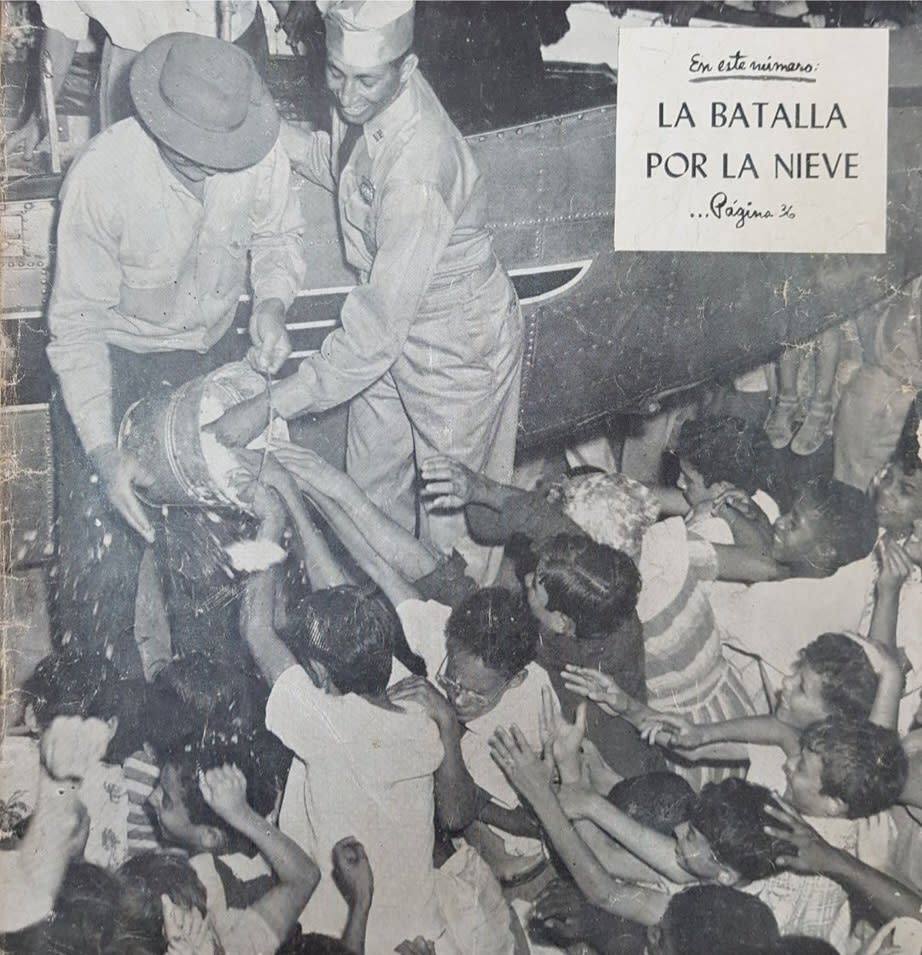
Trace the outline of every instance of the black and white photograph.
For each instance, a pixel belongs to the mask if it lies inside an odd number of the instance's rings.
[[[35,955],[922,955],[922,6],[919,2],[438,0],[1,0],[0,42],[0,953]]]

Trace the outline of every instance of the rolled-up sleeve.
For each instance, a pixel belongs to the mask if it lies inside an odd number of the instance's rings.
[[[332,168],[332,143],[330,134],[324,131],[307,131],[283,121],[280,134],[282,144],[290,159],[291,166],[298,174],[331,192],[335,192],[337,184]]]
[[[60,381],[64,401],[81,441],[88,452],[115,439],[112,418],[112,397],[111,374],[106,333],[111,325],[111,311],[119,301],[121,278],[118,251],[122,225],[120,211],[109,204],[100,190],[89,189],[78,171],[78,175],[68,179],[62,191],[61,213],[57,232],[56,271],[48,318],[51,339],[47,349],[49,360]]]
[[[304,225],[299,202],[291,188],[289,158],[278,142],[270,155],[271,162],[267,170],[266,182],[261,184],[259,201],[254,213],[253,233],[251,241],[251,279],[256,303],[271,298],[278,298],[284,302],[286,309],[290,307],[304,279],[306,267],[303,240]]]
[[[296,373],[274,389],[277,411],[288,419],[305,411],[323,411],[350,399],[386,374],[400,355],[420,305],[456,225],[437,187],[423,183],[395,183],[387,188],[382,196],[375,237],[377,249],[368,282],[355,287],[346,298],[341,315],[342,326],[327,337],[319,354],[304,360]]]

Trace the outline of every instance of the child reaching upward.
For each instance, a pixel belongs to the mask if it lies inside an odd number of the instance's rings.
[[[442,888],[457,895],[458,884],[448,866],[436,872],[433,863],[436,774],[440,771],[445,753],[438,726],[430,711],[414,702],[392,703],[386,692],[397,647],[406,647],[399,618],[390,606],[351,587],[341,587],[309,595],[289,617],[288,643],[283,641],[275,629],[275,580],[266,572],[250,576],[245,597],[242,629],[257,665],[272,688],[266,708],[266,727],[295,753],[285,790],[280,819],[282,827],[317,858],[328,859],[334,845],[346,835],[355,835],[364,845],[376,877],[376,897],[368,921],[368,947],[374,951],[392,950],[411,934],[433,939],[439,952],[460,952],[470,940],[451,935],[456,914]],[[471,941],[484,952],[511,953],[513,942],[508,913],[496,886],[497,911],[473,908],[480,934]],[[315,904],[301,917],[304,927],[336,935],[346,918],[344,902],[329,883],[322,881]],[[273,492],[258,487],[255,502],[262,521],[261,536],[278,542],[286,517]],[[482,901],[489,893],[490,873],[484,866],[478,873]]]
[[[207,907],[217,938],[226,954],[257,955],[275,951],[288,936],[320,881],[320,870],[295,842],[270,823],[247,803],[247,779],[237,767],[224,765],[207,769],[196,782],[204,802],[224,829],[190,817],[188,804],[191,800],[169,765],[165,767],[162,781],[150,801],[164,834],[193,852],[225,850],[233,833],[250,842],[264,857],[276,882],[246,909],[228,907],[220,880],[207,877],[213,866],[204,866],[201,855],[181,864],[189,870],[182,878],[201,889],[200,911]],[[152,938],[162,937],[160,894],[156,889],[158,873],[163,874],[163,866],[179,865],[177,861],[165,862],[162,854],[148,853],[125,864],[119,871],[129,903],[125,915],[126,928],[149,932]],[[208,889],[200,879],[199,871],[209,880]],[[184,900],[179,896],[171,901],[182,906]]]
[[[637,598],[637,614],[624,617],[618,632],[609,627],[609,645],[622,646],[632,639],[643,648],[646,688],[651,704],[686,714],[697,720],[745,715],[754,711],[744,688],[721,653],[721,637],[703,584],[717,573],[715,548],[689,532],[680,516],[652,524],[657,508],[643,507],[644,498],[654,501],[654,495],[643,487],[638,498],[627,478],[613,484],[614,475],[605,475],[611,486],[595,488],[596,509],[589,505],[594,496],[580,498],[578,508],[566,508],[568,516],[535,493],[497,486],[443,458],[423,466],[423,476],[430,482],[424,493],[433,497],[431,506],[465,506],[470,522],[480,519],[476,504],[499,516],[492,519],[507,531],[534,535],[536,553],[549,546],[553,535],[541,526],[557,527],[572,518],[595,543],[612,543],[611,528],[595,513],[600,506],[607,517],[612,497],[624,502],[623,510],[633,515],[633,534],[620,527],[628,548],[641,544],[637,564],[643,585]],[[711,763],[673,766],[695,786],[741,770],[741,754],[725,748]],[[723,564],[728,573],[749,565],[751,573],[774,577],[780,571],[771,559],[735,552]],[[547,663],[552,674],[568,663],[579,663],[578,657],[568,652]],[[636,773],[653,768],[632,754]],[[549,649],[566,639],[559,622],[555,642],[547,641]],[[604,758],[620,766],[617,755],[607,750]],[[567,538],[577,540],[581,535],[567,532]],[[595,661],[587,660],[584,666],[595,667]],[[612,667],[604,670],[617,678]],[[575,595],[577,588],[565,588]]]
[[[749,780],[773,789],[784,788],[782,765],[785,758],[797,749],[799,733],[813,723],[832,717],[850,720],[872,720],[891,727],[895,725],[894,707],[902,685],[902,673],[894,658],[871,643],[841,634],[822,634],[802,650],[794,667],[782,682],[773,715],[694,724],[673,713],[656,712],[653,708],[632,699],[607,677],[588,669],[568,668],[563,677],[574,692],[597,703],[603,711],[619,713],[663,746],[675,745],[694,759],[696,747],[711,746],[730,741],[748,744]]]
[[[770,906],[783,933],[813,935],[842,947],[851,929],[846,892],[827,878],[806,879],[793,873],[777,873],[777,861],[789,852],[784,842],[764,831],[772,822],[763,809],[770,798],[768,790],[734,778],[704,787],[687,825],[677,827],[674,839],[639,825],[586,787],[564,787],[556,794],[551,784],[553,766],[529,749],[514,726],[510,733],[498,733],[493,744],[499,764],[532,805],[553,844],[578,883],[596,904],[649,925],[661,918],[671,890],[623,883],[603,867],[567,818],[586,819],[596,824],[672,885],[699,881],[746,887]],[[895,733],[869,724],[850,724],[833,720],[814,726],[802,735],[800,757],[787,761],[788,793],[793,802],[810,811],[822,811],[844,842],[853,829],[851,819],[887,808],[897,799],[906,777],[906,760]]]

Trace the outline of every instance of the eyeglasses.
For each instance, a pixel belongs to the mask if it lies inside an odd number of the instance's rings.
[[[455,700],[462,698],[479,707],[485,707],[493,704],[506,690],[510,681],[506,681],[492,694],[486,695],[463,686],[456,681],[448,677],[444,672],[448,658],[446,654],[435,676],[435,681],[450,699]]]

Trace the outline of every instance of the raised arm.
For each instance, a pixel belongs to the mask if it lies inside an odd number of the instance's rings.
[[[593,904],[619,915],[647,925],[659,923],[669,899],[664,893],[643,887],[625,884],[609,875],[569,821],[551,787],[552,762],[537,757],[517,728],[513,726],[509,732],[499,729],[491,741],[493,756],[513,785],[532,806],[550,840],[580,889]]]
[[[327,463],[314,452],[294,445],[283,445],[274,452],[278,462],[290,472],[302,490],[309,495],[359,566],[378,584],[395,606],[408,599],[417,599],[419,594],[409,581],[434,570],[438,559],[422,544],[384,515],[347,476]]]
[[[259,670],[271,687],[285,671],[296,664],[295,658],[276,632],[274,622],[276,576],[273,570],[250,574],[246,583],[241,611],[241,630]],[[256,538],[278,543],[285,527],[285,510],[273,492],[258,487],[256,497],[257,511],[262,523]]]
[[[313,589],[325,589],[349,583],[350,580],[330,549],[323,535],[317,527],[306,507],[299,487],[292,475],[270,454],[261,464],[260,482],[275,490],[285,504],[301,545],[301,556]]]
[[[922,895],[896,879],[860,861],[849,853],[831,846],[814,830],[794,808],[776,796],[777,805],[766,804],[766,812],[777,820],[777,825],[765,827],[768,834],[787,841],[795,847],[796,853],[777,860],[779,864],[796,872],[808,875],[817,874],[831,878],[871,904],[884,921],[899,917],[917,918],[922,907]]]
[[[903,547],[888,536],[883,539],[877,550],[879,569],[875,592],[875,603],[868,635],[868,639],[892,651],[896,650],[898,616],[901,588],[912,571],[912,562]]]
[[[342,938],[344,945],[355,955],[364,955],[367,924],[373,899],[374,884],[373,873],[363,845],[351,835],[339,841],[333,848],[333,878],[348,904],[348,915]]]
[[[421,492],[427,507],[433,510],[451,510],[463,507],[469,528],[477,540],[506,542],[517,533],[534,540],[564,533],[582,535],[583,531],[557,507],[551,503],[539,492],[529,491],[498,483],[446,456],[436,456],[421,463],[421,474],[425,483]]]
[[[675,840],[639,823],[600,796],[587,790],[568,787],[565,791],[565,812],[571,819],[587,819],[609,835],[639,860],[664,877],[675,883],[689,883],[694,878],[677,864],[675,852]]]
[[[199,783],[202,794],[209,807],[229,825],[252,842],[263,856],[276,877],[277,883],[250,907],[260,915],[280,941],[287,938],[320,881],[320,871],[316,864],[296,843],[252,809],[246,801],[246,777],[236,766],[224,766],[207,770],[200,778]]]
[[[878,725],[893,729],[897,728],[900,705],[905,686],[905,678],[902,666],[894,651],[885,645],[872,642],[862,642],[862,646],[874,671],[878,678],[878,684],[869,720]]]

